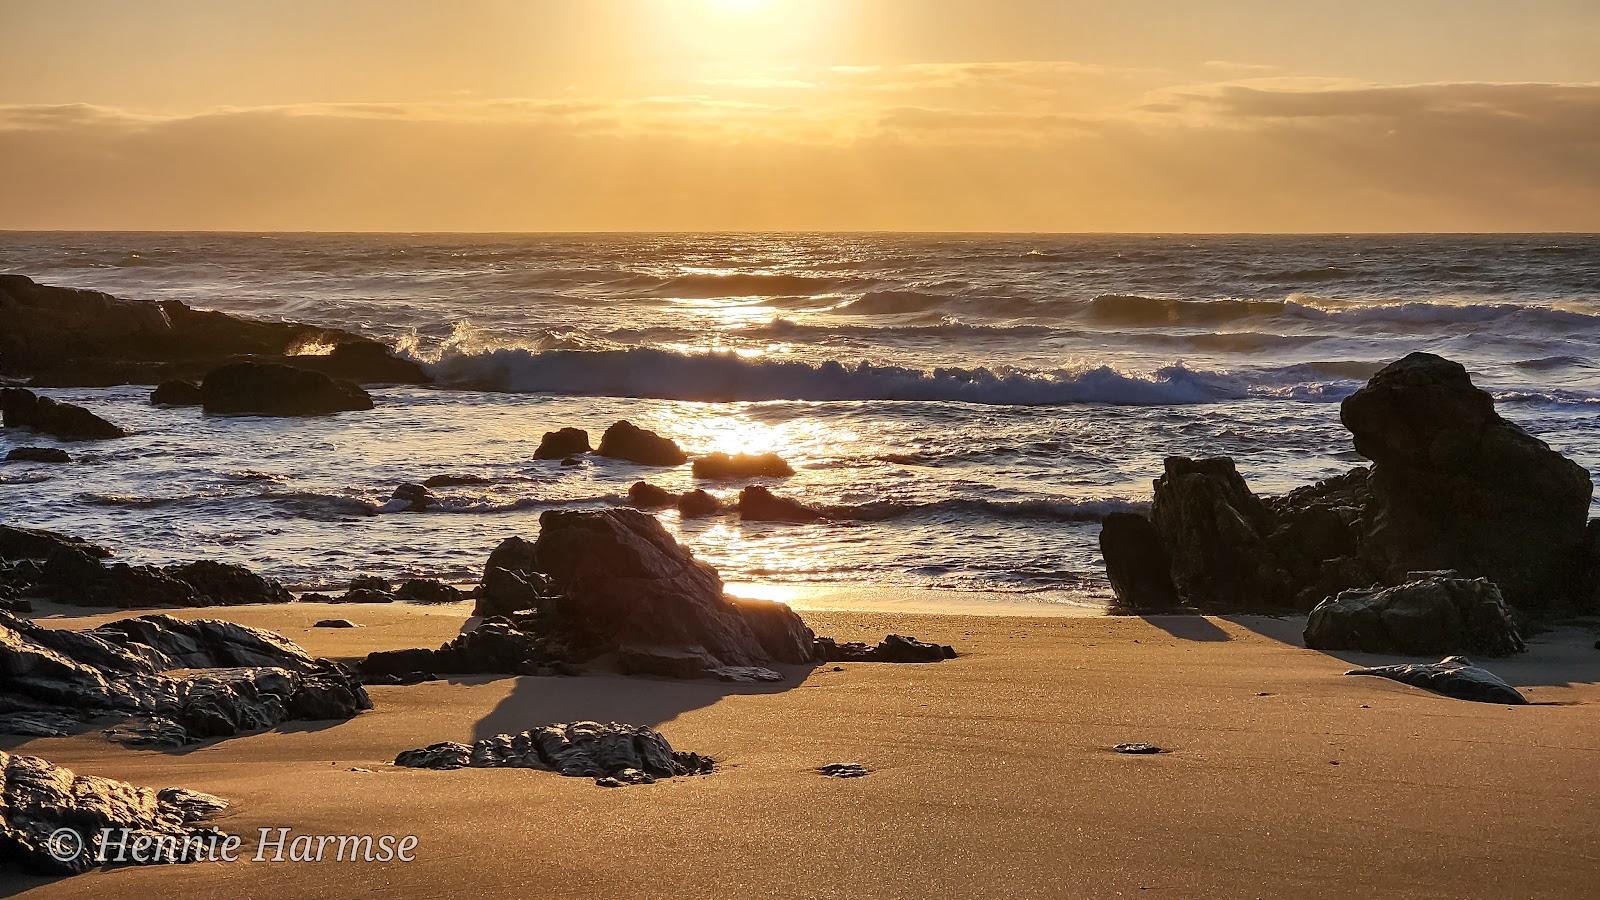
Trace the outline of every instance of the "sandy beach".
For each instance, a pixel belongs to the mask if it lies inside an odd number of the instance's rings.
[[[7,875],[3,890],[44,897],[173,896],[688,896],[902,897],[937,895],[1254,897],[1568,897],[1592,879],[1600,853],[1593,797],[1600,793],[1600,724],[1589,705],[1600,699],[1600,655],[1588,630],[1565,629],[1534,636],[1527,655],[1490,664],[1533,703],[1519,708],[1451,700],[1377,678],[1340,677],[1345,668],[1388,658],[1309,651],[1299,645],[1300,619],[1183,617],[986,617],[831,611],[806,613],[817,631],[851,639],[901,632],[956,645],[961,658],[931,665],[852,664],[788,670],[785,683],[759,686],[628,678],[461,677],[413,686],[371,687],[375,709],[347,722],[302,724],[171,753],[128,749],[90,735],[3,743],[80,771],[152,786],[186,786],[230,799],[220,827],[252,838],[262,828],[288,827],[296,834],[416,834],[416,861],[400,864],[237,862],[104,870],[53,882]],[[399,750],[578,719],[615,720],[658,727],[677,747],[715,756],[715,773],[608,791],[587,780],[528,770],[411,771],[390,765]],[[380,648],[439,644],[463,626],[462,608],[294,605],[174,611],[185,618],[216,616],[280,631],[316,654],[349,659]],[[874,771],[861,779],[831,779],[813,770],[829,762],[860,762]],[[1135,740],[1170,749],[1158,756],[1121,756],[1109,748]],[[49,616],[39,621],[81,628],[125,615]],[[330,614],[364,626],[340,630],[309,627]]]

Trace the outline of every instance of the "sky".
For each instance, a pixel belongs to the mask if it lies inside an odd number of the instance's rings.
[[[0,76],[0,229],[415,231],[839,230],[1121,232],[1600,231],[1600,1],[1138,0],[450,0],[220,0],[115,2],[0,0],[8,58]]]

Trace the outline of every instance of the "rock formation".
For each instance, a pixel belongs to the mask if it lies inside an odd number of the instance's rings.
[[[1404,583],[1390,588],[1345,591],[1320,603],[1311,613],[1303,636],[1307,648],[1421,655],[1460,653],[1498,657],[1524,652],[1525,645],[1496,585],[1484,578],[1464,579],[1452,572],[1430,573],[1410,573]]]
[[[1185,601],[1200,608],[1217,609],[1248,604],[1270,606],[1286,606],[1291,592],[1288,577],[1266,545],[1273,518],[1265,505],[1251,492],[1229,458],[1194,459],[1170,456],[1165,462],[1165,473],[1155,481],[1151,519],[1169,554],[1173,581]]]
[[[753,485],[745,488],[740,492],[737,503],[738,512],[743,520],[757,521],[807,522],[827,518],[824,512],[793,499],[776,495],[763,486]]]
[[[71,462],[71,456],[66,451],[59,448],[26,446],[14,448],[8,452],[5,458],[5,462],[30,462],[60,464]]]
[[[831,638],[819,637],[815,640],[814,653],[817,660],[823,662],[887,662],[900,663],[933,662],[956,658],[957,654],[950,645],[940,645],[922,641],[907,636],[890,634],[875,647],[861,642],[838,643]]]
[[[397,766],[450,770],[464,768],[516,767],[551,771],[565,776],[594,778],[601,785],[648,784],[662,778],[710,773],[715,765],[711,758],[689,752],[675,751],[663,736],[648,727],[612,723],[578,722],[548,725],[517,734],[502,734],[467,745],[455,742],[440,742],[421,749],[404,751],[394,760]]]
[[[644,481],[638,481],[631,485],[628,491],[628,497],[629,503],[637,507],[647,509],[664,507],[676,504],[679,496],[668,490]]]
[[[762,477],[788,477],[794,474],[793,468],[776,453],[740,454],[733,455],[718,452],[695,458],[692,467],[692,474],[698,478],[720,480],[732,480]]]
[[[436,505],[439,499],[424,485],[413,483],[401,483],[393,492],[390,499],[379,508],[380,512],[424,511]]]
[[[1404,664],[1359,668],[1347,671],[1345,675],[1363,675],[1383,677],[1457,699],[1522,706],[1528,702],[1514,687],[1486,670],[1476,666],[1464,657],[1452,656],[1432,664]]]
[[[566,427],[554,432],[545,432],[539,445],[534,454],[534,458],[542,460],[555,459],[563,459],[580,454],[592,452],[587,431],[578,428]]]
[[[624,419],[615,423],[604,432],[599,448],[595,452],[600,456],[626,460],[640,465],[663,466],[676,466],[687,462],[687,457],[674,441],[649,430],[638,427]]]
[[[696,518],[714,515],[722,511],[722,502],[717,497],[702,489],[697,489],[683,493],[677,498],[676,505],[682,518]]]
[[[232,415],[297,416],[325,415],[341,411],[367,410],[373,408],[372,398],[356,384],[305,369],[279,364],[243,362],[223,366],[208,373],[201,384],[204,408],[207,412]]]
[[[1104,519],[1099,537],[1101,553],[1106,565],[1107,574],[1120,608],[1131,611],[1169,609],[1182,605],[1172,581],[1170,561],[1159,534],[1148,518],[1137,513],[1112,513]]]
[[[184,407],[201,405],[203,401],[203,394],[199,385],[190,381],[178,379],[172,379],[160,383],[151,393],[149,402],[153,405]]]
[[[423,579],[413,578],[406,581],[393,592],[397,599],[409,602],[424,604],[437,604],[458,602],[467,599],[468,594],[450,585],[435,579]]]
[[[120,608],[223,605],[288,602],[292,597],[282,585],[240,566],[207,560],[163,566],[104,563],[110,550],[48,531],[0,526],[0,560],[18,564],[0,573],[0,586],[9,587],[17,596],[36,596],[78,606],[111,606]]]
[[[50,435],[62,441],[104,440],[125,437],[128,432],[82,407],[45,397],[23,388],[0,388],[0,420],[6,428],[22,428]]]

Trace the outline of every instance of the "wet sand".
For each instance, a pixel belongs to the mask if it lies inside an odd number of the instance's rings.
[[[763,896],[1575,897],[1593,890],[1600,865],[1600,656],[1591,633],[1573,628],[1535,636],[1526,656],[1485,663],[1524,690],[1534,705],[1515,708],[1450,700],[1381,679],[1340,676],[1349,667],[1393,658],[1309,651],[1299,646],[1300,619],[1014,617],[818,611],[805,614],[817,631],[851,639],[901,632],[956,645],[963,657],[934,665],[849,664],[791,671],[786,683],[759,686],[617,678],[466,677],[413,686],[370,688],[376,708],[348,722],[303,724],[176,753],[120,748],[93,735],[3,742],[85,773],[209,791],[233,802],[218,824],[254,845],[257,829],[288,827],[296,834],[417,834],[416,861],[390,864],[237,862],[106,870],[52,882],[7,875],[0,888],[43,897],[172,896],[218,897]],[[715,774],[618,789],[529,770],[426,771],[392,767],[397,751],[585,717],[655,725],[678,747],[718,758]],[[381,648],[440,644],[461,628],[464,607],[292,605],[180,611],[278,630],[316,654],[350,658]],[[875,770],[863,779],[829,779],[813,771],[829,762],[859,762]],[[1154,756],[1121,756],[1109,748],[1129,740],[1156,743],[1172,752]],[[40,619],[76,628],[128,613]],[[365,627],[339,630],[309,628],[323,617],[349,618]]]

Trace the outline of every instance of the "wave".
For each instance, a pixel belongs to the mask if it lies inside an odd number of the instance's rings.
[[[1282,316],[1290,306],[1289,301],[1255,300],[1190,300],[1121,294],[1106,294],[1095,297],[1087,304],[1089,318],[1109,324],[1140,326],[1208,324],[1261,316]]]
[[[1108,366],[1051,372],[1030,372],[983,368],[940,368],[929,371],[897,366],[746,358],[728,353],[687,354],[643,347],[602,351],[538,350],[503,348],[474,352],[448,351],[429,367],[439,383],[452,387],[505,392],[611,396],[715,402],[789,400],[822,401],[939,401],[1005,405],[1044,406],[1090,403],[1121,405],[1160,405],[1206,403],[1245,397],[1245,386],[1230,377],[1169,365],[1146,376],[1120,372]]]
[[[1087,305],[1087,318],[1106,324],[1134,327],[1178,326],[1201,326],[1250,319],[1282,319],[1324,322],[1337,325],[1400,326],[1434,325],[1438,326],[1498,324],[1525,325],[1549,329],[1600,328],[1600,315],[1556,308],[1510,303],[1457,303],[1422,301],[1355,305],[1339,302],[1304,299],[1272,300],[1223,299],[1201,300],[1114,294],[1096,296]]]
[[[1343,280],[1354,275],[1351,270],[1336,266],[1322,266],[1319,267],[1253,274],[1248,276],[1251,280],[1277,282],[1304,283],[1327,282]]]
[[[909,336],[955,337],[960,336],[987,337],[1047,335],[1069,335],[1077,332],[1041,325],[991,324],[971,323],[944,316],[938,316],[936,321],[924,324],[873,326],[849,324],[840,325],[803,323],[780,317],[736,332],[740,335],[780,338],[824,338],[838,336],[856,336],[878,340]]]
[[[1149,510],[1149,502],[1123,499],[1068,500],[1063,499],[996,500],[976,498],[955,498],[935,501],[921,502],[885,500],[858,504],[826,505],[818,507],[831,519],[862,521],[880,521],[911,516],[949,515],[966,516],[980,515],[1000,518],[1092,523],[1102,521],[1108,514],[1128,512],[1144,514]]]
[[[1517,368],[1533,370],[1538,371],[1571,367],[1580,368],[1593,368],[1595,364],[1590,358],[1573,355],[1556,355],[1518,361],[1512,364]]]
[[[856,299],[841,304],[833,311],[840,313],[871,315],[899,315],[936,310],[955,299],[949,296],[932,294],[911,290],[866,291]]]
[[[862,285],[861,279],[776,273],[741,273],[711,274],[677,275],[660,281],[647,292],[655,296],[707,299],[730,297],[789,295],[809,295],[833,292]]]

